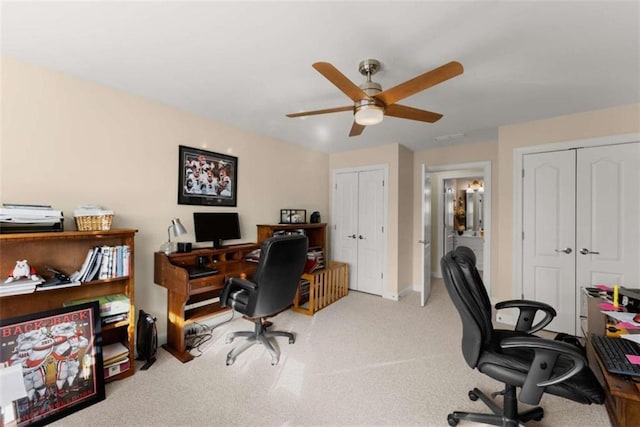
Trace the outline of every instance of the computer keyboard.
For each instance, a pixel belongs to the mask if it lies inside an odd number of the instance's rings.
[[[640,365],[634,365],[627,359],[626,355],[633,355],[640,356],[640,351],[635,343],[625,339],[621,338],[608,337],[604,336],[592,335],[590,338],[593,346],[598,353],[607,370],[611,373],[622,375],[635,376],[640,376]]]
[[[198,278],[216,274],[218,271],[217,269],[205,267],[197,266],[188,266],[190,267],[186,267],[190,279]]]

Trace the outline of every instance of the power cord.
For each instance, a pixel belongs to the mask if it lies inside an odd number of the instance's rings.
[[[190,352],[193,357],[200,357],[203,353],[202,346],[213,338],[213,331],[220,326],[225,324],[233,320],[235,316],[235,311],[231,309],[231,317],[213,326],[206,325],[196,322],[192,322],[190,327],[186,331],[185,344],[186,350]]]

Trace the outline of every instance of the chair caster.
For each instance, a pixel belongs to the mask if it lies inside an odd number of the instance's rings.
[[[295,342],[295,338],[289,338],[288,342],[290,343],[288,344],[294,344]]]
[[[459,420],[452,414],[448,414],[447,419],[449,426],[456,426],[459,422]]]
[[[279,361],[279,359],[272,359],[271,364],[273,366],[274,366],[278,365]]]
[[[232,337],[227,336],[225,339],[225,344],[229,344],[232,343],[232,342],[234,338]]]
[[[471,401],[477,401],[479,397],[473,390],[472,390],[468,392],[468,396]]]
[[[228,366],[232,365],[235,361],[235,360],[236,359],[232,358],[227,357],[226,361],[226,365]]]

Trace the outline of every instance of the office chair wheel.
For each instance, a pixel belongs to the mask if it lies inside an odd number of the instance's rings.
[[[479,397],[473,390],[472,390],[468,392],[468,396],[471,401],[477,401]]]
[[[459,422],[459,420],[452,414],[448,414],[447,419],[449,426],[456,426]]]
[[[232,358],[227,357],[226,361],[226,365],[228,366],[232,365],[235,361],[235,360],[236,359]]]
[[[290,343],[288,344],[294,344],[295,342],[295,337],[293,338],[289,338],[288,342]]]

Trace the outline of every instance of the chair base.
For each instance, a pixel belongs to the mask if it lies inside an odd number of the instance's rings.
[[[255,327],[254,331],[238,331],[229,333],[226,337],[225,343],[231,343],[237,337],[245,337],[247,340],[229,352],[226,359],[226,366],[233,365],[237,356],[255,344],[260,344],[264,345],[271,357],[271,364],[274,366],[278,364],[280,355],[278,348],[273,345],[269,338],[278,336],[287,337],[289,344],[295,343],[295,337],[293,333],[281,331],[267,331],[270,322],[263,322],[263,319],[258,318],[253,320]]]
[[[540,421],[544,415],[543,407],[535,407],[518,414],[517,408],[516,387],[507,385],[503,392],[495,393],[493,395],[500,394],[504,394],[504,406],[500,407],[494,400],[477,388],[469,391],[469,398],[473,401],[480,399],[492,410],[493,414],[461,412],[458,411],[448,414],[447,421],[450,426],[456,426],[460,420],[465,420],[499,426],[522,426],[527,422],[531,420]]]

